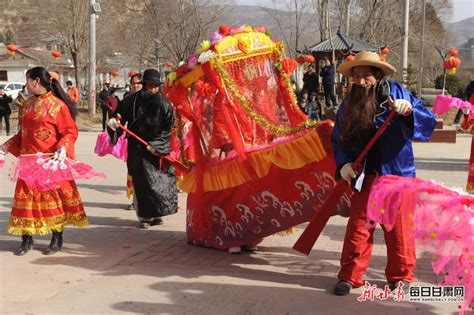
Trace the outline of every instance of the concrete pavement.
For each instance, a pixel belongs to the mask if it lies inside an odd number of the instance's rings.
[[[285,236],[275,235],[265,239],[257,252],[237,255],[187,244],[185,232],[185,194],[180,194],[180,213],[165,218],[165,224],[146,230],[136,229],[137,221],[134,212],[124,210],[129,202],[125,196],[125,164],[111,157],[95,157],[93,150],[97,133],[81,132],[77,147],[78,159],[106,173],[109,178],[79,181],[78,185],[91,225],[87,229],[66,228],[64,235],[65,241],[62,252],[52,256],[45,256],[41,252],[49,243],[50,236],[36,237],[34,250],[21,258],[11,253],[19,246],[19,238],[6,233],[15,184],[8,180],[7,169],[13,158],[7,156],[7,164],[0,172],[0,244],[0,314],[109,314],[128,313],[151,314],[158,313],[181,314],[355,314],[448,314],[457,312],[457,303],[419,303],[387,301],[358,302],[357,297],[363,292],[357,288],[349,296],[337,297],[331,293],[335,283],[347,218],[332,217],[310,256],[305,257],[290,249],[304,226],[300,226],[296,234]],[[427,143],[415,143],[415,150],[418,176],[425,179],[437,179],[452,187],[464,187],[466,181],[471,135],[458,135],[457,144]],[[377,228],[371,265],[365,278],[379,287],[384,286],[385,250],[382,232]],[[437,282],[431,269],[430,256],[419,250],[415,284]],[[0,136],[0,143],[7,139]]]

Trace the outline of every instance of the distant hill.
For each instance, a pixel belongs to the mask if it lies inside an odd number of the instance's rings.
[[[470,38],[474,38],[474,17],[470,17],[470,18],[465,19],[458,22],[448,24],[448,30],[452,33],[454,37],[456,42],[454,43],[457,45],[461,45],[467,42]]]

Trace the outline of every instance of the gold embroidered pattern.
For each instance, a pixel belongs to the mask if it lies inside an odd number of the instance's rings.
[[[50,104],[49,105],[49,111],[48,111],[50,116],[54,118],[56,117],[62,105],[61,103],[57,101],[57,99],[53,97],[49,97]]]
[[[38,97],[34,101],[33,108],[34,114],[35,112],[34,119],[36,120],[47,112],[53,118],[55,118],[63,104],[63,103],[58,100],[52,93],[53,92],[49,92],[45,94]]]
[[[61,232],[64,226],[70,224],[81,227],[89,225],[87,217],[84,212],[76,213],[70,213],[66,212],[66,213],[53,217],[37,219],[33,218],[24,218],[13,216],[10,217],[9,224],[8,233],[16,235],[21,235],[26,234],[30,235],[37,234],[42,235],[50,233],[53,231]]]
[[[44,141],[48,140],[52,135],[52,131],[45,128],[39,128],[41,129],[37,129],[34,133],[34,137],[39,140]]]
[[[37,97],[33,104],[34,120],[36,120],[43,115],[44,115],[44,105],[41,97]]]

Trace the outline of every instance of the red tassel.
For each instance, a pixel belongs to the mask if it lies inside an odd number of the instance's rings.
[[[234,115],[230,111],[227,103],[222,93],[219,92],[216,101],[220,102],[227,124],[228,122],[229,132],[228,134],[231,139],[233,145],[241,161],[248,159],[245,153],[245,146]]]

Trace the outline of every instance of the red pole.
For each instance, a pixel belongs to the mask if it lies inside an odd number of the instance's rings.
[[[177,169],[178,169],[184,173],[189,173],[191,169],[179,161],[169,156],[161,156],[160,158],[166,160],[170,163]],[[147,142],[131,131],[126,127],[121,124],[120,121],[121,117],[120,114],[117,114],[117,120],[119,127],[131,136],[141,143],[147,147],[150,145]]]
[[[349,186],[349,183],[343,179],[339,179],[334,189],[328,198],[319,208],[315,215],[297,241],[294,245],[293,249],[302,253],[308,255],[321,233],[327,223],[340,199]],[[382,125],[375,134],[352,165],[353,169],[357,171],[361,163],[369,151],[384,131],[390,122],[395,117],[396,113],[393,109]]]

